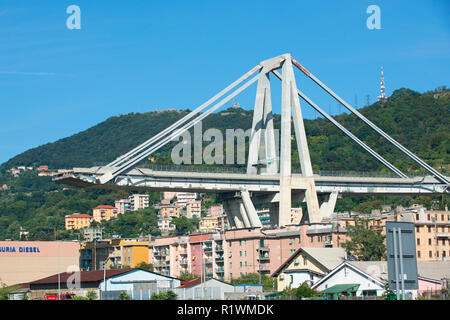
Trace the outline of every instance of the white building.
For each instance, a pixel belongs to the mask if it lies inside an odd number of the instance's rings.
[[[323,278],[311,287],[316,290],[330,295],[335,299],[342,295],[349,295],[358,297],[371,296],[382,296],[388,277],[386,261],[345,261],[338,266]]]
[[[135,211],[141,209],[143,209],[149,207],[149,195],[143,194],[135,194],[131,196],[129,196],[129,198],[131,209],[131,210]]]
[[[124,211],[132,210],[131,203],[132,202],[128,199],[121,199],[115,201],[115,208],[117,208],[118,213],[123,214],[126,212]]]
[[[197,193],[179,192],[177,194],[177,202],[184,205],[188,203],[188,202],[195,201],[197,198]]]

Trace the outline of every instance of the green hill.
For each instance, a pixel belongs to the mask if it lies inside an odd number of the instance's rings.
[[[34,165],[47,164],[51,168],[88,167],[107,163],[158,133],[188,113],[189,109],[130,114],[112,117],[101,123],[75,135],[27,151],[11,159],[2,165],[3,169],[21,165]],[[359,110],[360,112],[402,144],[434,167],[439,168],[449,164],[450,134],[448,130],[450,98],[449,90],[442,89],[421,94],[408,89],[399,89],[384,103],[378,102]],[[314,120],[305,120],[312,161],[315,170],[338,170],[373,171],[383,168],[380,164],[325,119],[319,118]],[[348,114],[342,114],[334,117],[341,123],[389,161],[403,170],[412,170],[419,169],[416,165],[356,117]],[[252,111],[231,108],[221,112],[212,114],[203,121],[203,130],[213,127],[223,131],[228,128],[250,128],[252,121]],[[159,162],[169,162],[168,155],[172,145],[168,145],[155,155]],[[274,115],[275,128],[279,128],[280,115]],[[294,166],[298,160],[293,142]]]
[[[77,232],[64,231],[64,216],[75,212],[91,214],[92,207],[103,204],[114,204],[114,200],[127,197],[131,192],[89,189],[79,190],[55,183],[48,177],[38,177],[35,171],[28,171],[15,178],[5,170],[20,165],[49,165],[51,169],[94,166],[107,163],[159,132],[189,112],[185,111],[162,111],[112,117],[101,123],[75,135],[27,151],[16,156],[0,166],[0,187],[7,183],[9,190],[0,190],[0,239],[19,239],[20,226],[29,231],[29,240],[77,239]],[[402,144],[441,172],[448,174],[449,165],[450,135],[448,128],[450,121],[450,91],[443,88],[438,90],[421,94],[408,89],[396,90],[385,104],[378,102],[359,111]],[[312,162],[315,170],[387,171],[379,163],[326,120],[321,118],[305,121]],[[417,171],[419,167],[354,116],[343,113],[335,118],[362,140],[396,166],[406,172]],[[336,211],[353,209],[370,213],[371,209],[380,208],[382,204],[403,204],[421,203],[430,208],[431,199],[438,200],[441,208],[448,202],[448,196],[438,195],[431,197],[344,197],[337,202]],[[156,234],[154,211],[145,212],[124,216],[104,226],[107,232],[119,232],[130,237],[135,236],[142,232]],[[252,112],[237,108],[212,114],[203,121],[203,130],[213,127],[223,130],[230,128],[251,128]],[[158,163],[170,163],[169,145],[154,155]],[[293,142],[293,164],[298,166],[298,157]],[[280,128],[280,115],[274,115],[275,128]],[[157,193],[150,193],[153,202],[157,202],[159,197]]]

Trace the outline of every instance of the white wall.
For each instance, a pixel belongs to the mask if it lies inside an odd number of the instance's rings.
[[[377,290],[377,296],[381,296],[384,291],[384,286],[383,286],[369,278],[365,275],[358,271],[348,266],[344,266],[334,274],[318,286],[316,288],[317,291],[321,291],[331,287],[335,285],[342,284],[360,284],[360,285],[356,294],[358,296],[363,296],[362,292],[365,290]]]

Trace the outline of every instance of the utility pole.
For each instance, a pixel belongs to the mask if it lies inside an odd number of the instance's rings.
[[[59,241],[57,241],[58,257],[58,288],[58,300],[62,299],[61,298],[61,293],[60,276],[60,245]]]

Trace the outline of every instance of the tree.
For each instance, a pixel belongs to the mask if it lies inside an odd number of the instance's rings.
[[[149,264],[145,262],[140,262],[140,263],[136,265],[136,269],[137,268],[143,269],[149,271],[154,271],[154,267],[153,264]]]
[[[182,279],[195,279],[200,277],[200,276],[195,274],[189,273],[183,273],[177,278]]]
[[[175,231],[177,235],[184,235],[190,233],[194,231],[198,228],[198,225],[199,219],[195,217],[190,219],[184,216],[180,216],[182,217],[172,218],[172,222],[176,227],[176,231]]]
[[[8,300],[9,296],[8,296],[10,292],[20,289],[20,286],[8,286],[5,284],[0,282],[0,300]]]
[[[171,290],[167,290],[169,291],[157,293],[153,293],[151,297],[151,300],[177,300],[175,299],[179,296],[176,293]]]
[[[347,235],[351,240],[342,243],[342,247],[349,253],[356,256],[360,261],[375,261],[383,259],[386,253],[386,247],[384,243],[385,236],[378,232],[371,230],[368,226],[367,221],[356,219],[355,222],[355,226],[348,226]]]
[[[248,273],[247,275],[243,274],[238,278],[232,279],[231,282],[233,284],[263,284],[263,286],[264,290],[268,291],[272,291],[275,286],[276,289],[277,284],[275,278],[268,277],[264,274],[261,275],[257,273]]]
[[[98,297],[96,292],[93,290],[89,290],[86,295],[87,299],[90,300],[97,300]]]
[[[121,291],[119,295],[119,299],[122,300],[130,300],[130,296],[124,291]]]

